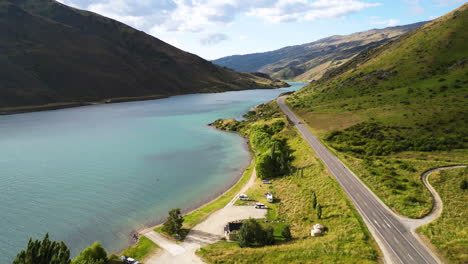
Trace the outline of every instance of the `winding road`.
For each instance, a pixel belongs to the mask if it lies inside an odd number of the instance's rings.
[[[313,148],[317,155],[323,162],[355,205],[383,252],[386,263],[421,263],[437,264],[441,262],[423,243],[416,234],[414,229],[419,226],[435,219],[441,213],[441,200],[437,201],[438,194],[433,189],[427,182],[426,178],[433,171],[429,171],[423,176],[423,180],[433,195],[435,194],[436,205],[431,216],[419,220],[400,217],[390,210],[361,180],[321,143],[318,139],[300,120],[288,107],[285,103],[285,95],[277,99],[278,104],[283,111],[294,124],[307,142]],[[439,209],[437,209],[437,202],[440,204]]]

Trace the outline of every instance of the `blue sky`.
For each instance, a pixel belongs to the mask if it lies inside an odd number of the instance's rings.
[[[269,51],[287,46],[311,42],[327,36],[348,34],[369,29],[408,24],[436,18],[462,5],[467,1],[461,0],[320,0],[58,0],[64,4],[91,11],[113,18],[145,32],[184,50],[198,55],[206,59],[213,59],[230,55]]]

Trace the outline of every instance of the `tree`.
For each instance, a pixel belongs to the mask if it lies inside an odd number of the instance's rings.
[[[64,242],[51,241],[50,242],[48,232],[42,241],[38,240],[29,240],[27,249],[21,251],[17,256],[13,262],[13,264],[71,264],[70,256],[70,252],[68,248]]]
[[[282,235],[285,239],[287,241],[291,240],[292,236],[291,234],[290,227],[291,226],[288,225],[284,226],[284,227],[281,233]]]
[[[273,177],[275,173],[275,162],[272,158],[271,154],[268,152],[264,153],[257,157],[256,164],[256,168],[257,176],[261,179],[269,179]]]
[[[266,245],[270,245],[274,244],[275,240],[274,235],[274,231],[272,227],[270,227],[263,229],[261,225],[254,219],[247,219],[242,225],[238,233],[237,238],[240,247],[248,247],[256,245],[262,246]]]
[[[181,232],[184,219],[181,214],[180,208],[176,208],[169,211],[169,214],[167,218],[165,223],[163,225],[163,231],[169,233],[167,234],[176,235],[180,235],[180,231]]]
[[[73,264],[95,264],[93,263],[99,264],[103,263],[104,264],[107,262],[107,253],[100,243],[96,241],[93,245],[83,250],[73,262]]]
[[[312,191],[312,202],[311,200],[312,206],[315,210],[316,209],[317,203],[317,199],[316,195],[314,191]]]
[[[240,247],[248,247],[254,244],[256,239],[255,238],[255,232],[254,227],[251,222],[251,218],[243,223],[239,231],[238,230],[237,240]]]
[[[322,208],[320,204],[318,202],[316,206],[316,210],[317,218],[320,219],[321,219],[322,213]]]

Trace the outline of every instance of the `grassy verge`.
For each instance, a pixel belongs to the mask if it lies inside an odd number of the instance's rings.
[[[292,152],[291,155],[293,159],[291,172],[284,176],[273,179],[273,186],[263,185],[259,182],[246,193],[253,198],[260,201],[264,200],[263,193],[268,190],[274,191],[277,201],[270,205],[275,208],[276,213],[269,216],[270,220],[281,220],[290,225],[293,238],[290,242],[279,241],[276,245],[257,248],[241,248],[234,242],[220,242],[203,247],[196,253],[208,263],[348,263],[375,263],[379,262],[378,248],[368,231],[359,215],[334,179],[328,172],[312,150],[291,125],[288,125],[277,135],[285,140]],[[310,237],[310,231],[314,223],[320,223],[328,228],[323,237]],[[315,210],[312,206],[312,191],[316,194],[318,201],[322,207],[322,219],[318,219]],[[279,118],[286,121],[285,117],[278,114],[276,103],[271,103],[274,118],[267,122],[263,119],[255,121],[265,124],[271,123]],[[263,117],[268,115],[261,111],[256,112],[262,112]]]
[[[433,199],[430,193],[421,180],[421,174],[431,168],[450,165],[455,163],[441,161],[410,159],[403,159],[388,157],[374,157],[362,159],[338,152],[337,156],[347,164],[363,181],[379,198],[395,212],[408,217],[415,218],[421,218],[430,213],[433,205]]]
[[[142,235],[139,239],[138,243],[122,252],[121,255],[122,255],[133,258],[138,260],[142,260],[149,255],[159,248],[159,246],[157,245],[149,239],[143,236]]]
[[[429,179],[430,183],[437,191],[443,201],[443,211],[441,216],[435,221],[420,228],[418,232],[424,235],[437,247],[444,257],[452,263],[468,263],[468,256],[467,252],[468,244],[468,190],[461,188],[462,180],[468,181],[468,169],[464,168],[440,171],[432,174]]]
[[[421,181],[421,174],[427,170],[436,167],[468,163],[468,150],[464,149],[447,151],[433,151],[429,152],[413,151],[407,151],[384,155],[360,155],[350,152],[336,150],[326,139],[330,132],[345,129],[371,117],[370,111],[331,112],[323,113],[314,113],[302,108],[296,108],[295,112],[306,121],[311,131],[319,136],[322,142],[357,174],[363,181],[380,199],[397,213],[412,218],[422,218],[431,211],[433,200],[430,193]]]
[[[227,205],[241,189],[249,180],[252,173],[253,167],[251,164],[246,169],[244,173],[238,183],[229,190],[215,200],[204,206],[184,216],[184,223],[183,227],[184,231],[185,236],[191,228],[202,221],[212,213],[215,211],[220,209]],[[159,226],[154,229],[154,231],[167,235],[162,229],[162,226]]]

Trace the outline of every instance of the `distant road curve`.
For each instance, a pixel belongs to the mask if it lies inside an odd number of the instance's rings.
[[[405,218],[401,217],[403,221],[407,223],[407,224],[414,233],[417,228],[421,226],[429,223],[437,219],[441,214],[443,210],[443,202],[435,188],[430,184],[429,180],[429,176],[433,173],[438,171],[451,169],[458,168],[464,168],[468,165],[453,165],[451,166],[446,166],[434,168],[426,171],[422,174],[421,179],[424,184],[430,192],[433,197],[433,208],[429,214],[420,219],[415,219]]]
[[[317,155],[335,178],[354,204],[383,252],[386,263],[396,263],[421,264],[425,263],[434,264],[442,263],[421,241],[415,234],[413,229],[398,216],[393,213],[365,184],[320,142],[288,107],[283,100],[287,97],[283,96],[278,98],[277,102],[282,110],[295,125],[303,137],[314,150]]]

